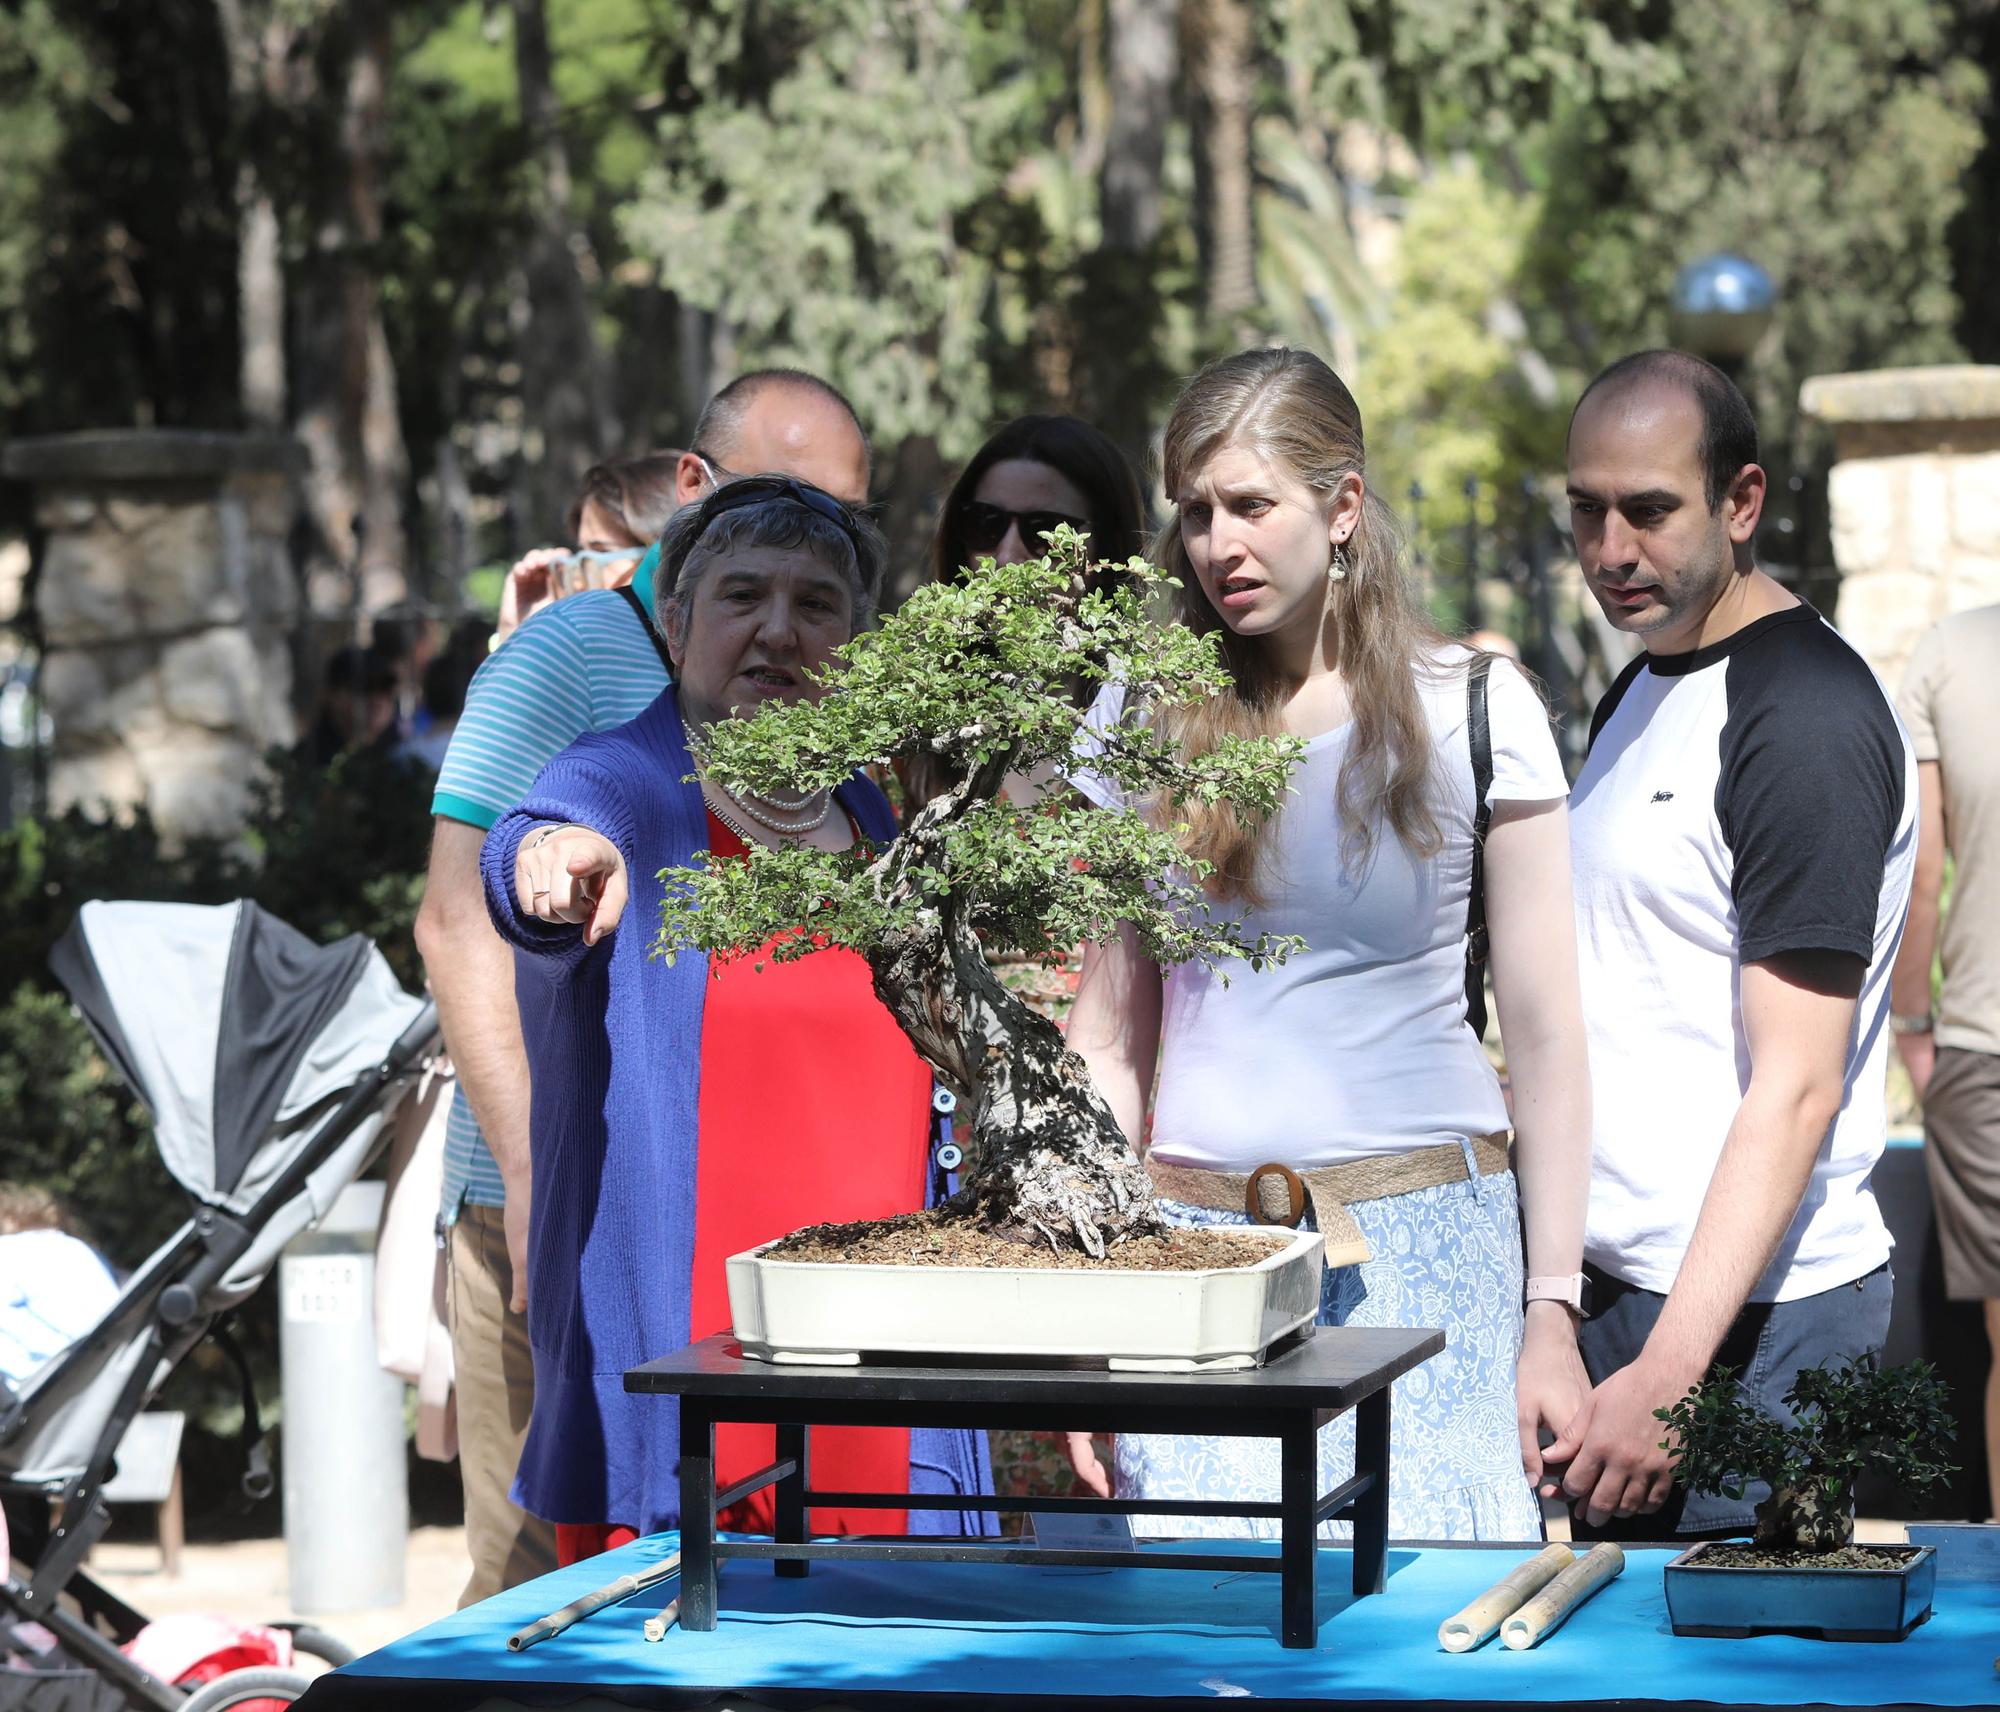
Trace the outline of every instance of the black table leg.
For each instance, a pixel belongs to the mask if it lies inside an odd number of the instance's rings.
[[[681,1523],[680,1626],[691,1632],[713,1631],[717,1623],[716,1561],[714,1556],[715,1510],[715,1436],[713,1419],[698,1399],[685,1397],[681,1401],[681,1452],[680,1475]]]
[[[779,1462],[790,1460],[795,1464],[794,1471],[778,1480],[775,1489],[775,1539],[782,1543],[802,1543],[807,1539],[808,1520],[805,1496],[809,1482],[809,1427],[802,1423],[777,1423],[776,1428],[776,1457]],[[778,1577],[797,1578],[808,1575],[810,1564],[806,1559],[780,1559],[774,1565]]]
[[[629,1390],[670,1392],[681,1397],[682,1622],[692,1632],[719,1628],[719,1569],[733,1558],[772,1563],[777,1575],[804,1576],[811,1561],[1035,1563],[1279,1573],[1278,1638],[1288,1651],[1318,1646],[1318,1526],[1324,1512],[1353,1525],[1352,1577],[1356,1599],[1386,1590],[1390,1514],[1392,1374],[1444,1346],[1442,1333],[1417,1329],[1392,1339],[1385,1331],[1372,1366],[1356,1370],[1332,1339],[1299,1343],[1262,1368],[1213,1386],[1205,1380],[1126,1379],[1119,1373],[1027,1375],[961,1365],[864,1370],[771,1367],[743,1356],[722,1333],[625,1376]],[[1278,1493],[1168,1506],[1189,1513],[1279,1521],[1277,1554],[1222,1552],[1080,1551],[978,1543],[814,1539],[811,1506],[844,1500],[864,1509],[980,1507],[980,1500],[837,1491],[816,1494],[808,1423],[940,1429],[1042,1420],[1073,1405],[1088,1425],[1135,1431],[1256,1437],[1276,1444],[1281,1468]],[[770,1426],[778,1463],[736,1483],[772,1489],[772,1541],[719,1540],[717,1438],[723,1422]],[[1354,1410],[1354,1473],[1323,1493],[1320,1480],[1320,1424]],[[1154,1511],[1157,1503],[1135,1495],[1105,1506],[1061,1500],[997,1501],[993,1508]]]
[[[1308,1649],[1316,1646],[1316,1595],[1317,1531],[1315,1512],[1318,1493],[1318,1436],[1314,1412],[1299,1411],[1281,1435],[1281,1641],[1285,1648]]]
[[[1355,1471],[1374,1474],[1374,1483],[1354,1500],[1352,1572],[1355,1595],[1379,1594],[1385,1590],[1390,1478],[1390,1389],[1385,1386],[1362,1399],[1356,1410]]]

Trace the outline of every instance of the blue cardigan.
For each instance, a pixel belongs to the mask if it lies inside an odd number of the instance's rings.
[[[631,723],[579,739],[545,766],[525,800],[494,824],[481,853],[487,904],[497,930],[516,947],[516,990],[531,1069],[532,1199],[529,1264],[535,1407],[512,1495],[525,1509],[554,1522],[632,1524],[647,1533],[678,1525],[679,1410],[676,1399],[625,1394],[624,1371],[688,1343],[695,1218],[699,1043],[709,962],[698,954],[668,964],[648,957],[665,892],[657,873],[707,849],[707,817],[672,687]],[[517,909],[514,869],[522,837],[550,821],[587,826],[611,840],[624,858],[631,891],[619,928],[593,948],[583,945],[581,926],[545,923]],[[984,1434],[918,1429],[911,1433],[911,1491],[973,1497],[993,1492]],[[858,773],[836,795],[871,842],[893,839],[895,822],[883,793]],[[911,1512],[913,1532],[996,1533],[990,1511]]]

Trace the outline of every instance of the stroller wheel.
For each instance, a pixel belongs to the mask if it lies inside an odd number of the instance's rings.
[[[299,1672],[263,1667],[254,1667],[227,1672],[194,1690],[182,1704],[181,1712],[222,1712],[226,1708],[256,1707],[261,1712],[264,1706],[289,1704],[305,1693],[310,1680]]]
[[[358,1655],[354,1649],[328,1632],[311,1624],[296,1622],[281,1622],[269,1626],[289,1631],[295,1648],[336,1668],[352,1662]]]

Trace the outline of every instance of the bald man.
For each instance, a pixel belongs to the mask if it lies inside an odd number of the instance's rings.
[[[1655,1409],[1673,1403],[1720,1361],[1734,1368],[1767,1411],[1789,1421],[1782,1396],[1801,1367],[1880,1353],[1890,1311],[1889,1236],[1867,1182],[1885,1141],[1884,1079],[1892,966],[1910,892],[1916,845],[1915,757],[1882,684],[1832,628],[1755,564],[1754,541],[1766,490],[1750,408],[1722,372],[1686,353],[1654,350],[1615,363],[1587,388],[1570,424],[1568,493],[1582,574],[1611,623],[1644,645],[1596,710],[1588,757],[1570,797],[1579,951],[1593,1078],[1594,1154],[1585,1257],[1591,1312],[1578,1337],[1594,1390],[1548,1454],[1584,1529],[1630,1538],[1744,1531],[1767,1490],[1754,1484],[1738,1499],[1675,1493]]]
[[[850,404],[837,390],[803,371],[778,369],[750,373],[725,386],[710,400],[697,423],[691,448],[682,454],[677,471],[678,496],[683,506],[704,497],[715,485],[741,475],[780,472],[807,481],[853,506],[867,502],[870,475],[869,452]]]
[[[433,800],[434,842],[416,933],[458,1078],[448,1134],[441,1214],[449,1248],[450,1311],[471,1575],[460,1601],[469,1604],[555,1567],[553,1532],[514,1504],[510,1492],[533,1405],[532,1362],[528,1344],[529,1076],[514,992],[513,953],[492,929],[484,903],[478,861],[487,828],[523,797],[544,764],[585,732],[608,730],[643,713],[670,681],[665,645],[652,624],[656,544],[624,589],[589,590],[559,601],[525,621],[477,671],[443,763]],[[809,481],[851,504],[866,501],[870,475],[868,443],[849,403],[831,384],[797,370],[764,370],[740,377],[711,398],[675,471],[676,497],[683,504],[740,475],[782,473]]]

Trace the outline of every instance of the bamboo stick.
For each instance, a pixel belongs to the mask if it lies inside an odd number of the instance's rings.
[[[677,1595],[654,1616],[647,1619],[643,1627],[644,1639],[649,1642],[661,1641],[668,1631],[678,1622],[681,1600]]]
[[[579,1598],[517,1631],[507,1639],[508,1650],[521,1651],[561,1632],[607,1605],[614,1604],[679,1572],[681,1553],[675,1552],[661,1562],[637,1574],[624,1576]]]
[[[1438,1635],[1440,1647],[1451,1653],[1467,1652],[1483,1644],[1499,1630],[1504,1620],[1576,1560],[1568,1545],[1553,1542],[1532,1558],[1522,1562],[1496,1584],[1440,1625]]]
[[[1547,1587],[1502,1624],[1503,1645],[1514,1650],[1529,1650],[1562,1624],[1573,1612],[1622,1571],[1625,1556],[1618,1545],[1604,1541],[1554,1579]]]

